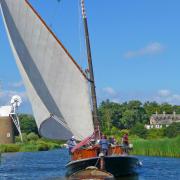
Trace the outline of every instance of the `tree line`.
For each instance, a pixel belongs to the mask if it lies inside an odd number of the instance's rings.
[[[131,134],[138,135],[138,136],[143,138],[150,137],[161,137],[165,136],[172,137],[179,135],[180,135],[180,123],[175,123],[171,125],[171,126],[167,128],[157,129],[148,130],[144,128],[144,124],[149,124],[149,120],[151,116],[157,112],[158,114],[162,114],[164,112],[167,114],[172,114],[175,110],[176,114],[180,114],[180,106],[168,104],[169,103],[164,103],[160,104],[154,101],[152,102],[146,101],[148,102],[142,103],[143,102],[137,100],[133,100],[128,102],[120,103],[111,102],[110,100],[106,100],[101,103],[98,108],[100,124],[102,132],[103,132],[108,135],[115,135],[121,130],[127,129]]]
[[[161,114],[164,112],[171,115],[175,110],[176,114],[180,114],[180,106],[168,104],[169,103],[164,103],[160,104],[156,102],[147,102],[143,103],[137,100],[133,100],[128,102],[120,103],[111,102],[110,100],[105,100],[107,101],[102,101],[98,108],[98,115],[100,123],[101,130],[104,134],[109,135],[121,136],[125,131],[127,131],[134,135],[137,135],[138,137],[145,138],[150,137],[150,138],[166,136],[170,137],[174,137],[180,134],[180,123],[176,123],[167,128],[159,129],[146,130],[144,127],[145,124],[149,124],[149,120],[152,114],[158,113]],[[32,132],[38,134],[38,130],[33,116],[26,114],[20,114],[19,116],[22,133],[28,134]],[[18,134],[16,130],[16,135]]]

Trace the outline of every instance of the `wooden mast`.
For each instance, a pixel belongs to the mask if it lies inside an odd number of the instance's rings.
[[[88,26],[86,14],[84,2],[84,0],[81,0],[82,14],[83,22],[84,26],[85,36],[87,52],[88,63],[89,71],[89,75],[90,79],[89,80],[91,88],[91,93],[92,107],[93,121],[95,132],[95,137],[98,138],[99,138],[99,124],[97,112],[97,100],[96,95],[95,84],[93,68],[91,52],[90,42],[89,37]]]

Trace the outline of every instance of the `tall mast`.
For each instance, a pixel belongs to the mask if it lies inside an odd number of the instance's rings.
[[[92,108],[93,120],[94,127],[96,131],[97,132],[96,135],[96,139],[99,135],[99,131],[98,133],[97,130],[99,130],[99,123],[97,113],[97,100],[96,95],[95,84],[93,68],[92,61],[91,50],[89,36],[87,20],[86,13],[85,9],[84,0],[81,0],[82,14],[83,21],[84,25],[85,36],[87,51],[88,62],[89,72],[91,91],[91,95],[93,110]]]

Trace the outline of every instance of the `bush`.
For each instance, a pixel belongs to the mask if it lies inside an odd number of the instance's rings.
[[[40,151],[46,151],[50,149],[50,147],[48,143],[42,141],[42,140],[38,140],[40,141],[37,141],[36,146],[37,144],[37,149]]]
[[[32,132],[28,134],[27,137],[28,141],[32,141],[30,140],[35,141],[39,139],[39,136],[33,132]]]
[[[180,135],[180,123],[172,123],[170,126],[165,129],[165,135],[170,138],[175,137],[179,135]]]
[[[56,149],[61,147],[61,145],[54,143],[48,143],[49,148],[52,149]]]
[[[149,129],[147,135],[147,139],[158,139],[164,137],[164,129],[162,128],[160,129]]]
[[[137,123],[132,129],[131,127],[130,134],[136,135],[140,137],[145,139],[147,135],[147,130],[144,126],[143,124],[139,123]]]
[[[23,143],[27,143],[28,141],[27,134],[26,133],[22,133],[22,135]]]
[[[20,136],[15,136],[15,142],[18,143],[22,143]]]
[[[41,137],[40,141],[41,139],[41,141],[53,143],[58,144],[63,144],[67,142],[64,140],[52,140],[42,137]]]

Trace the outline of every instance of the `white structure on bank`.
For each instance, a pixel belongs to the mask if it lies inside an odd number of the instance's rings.
[[[12,97],[11,101],[11,105],[7,106],[1,106],[0,109],[0,144],[7,144],[14,143],[14,128],[12,127],[15,125],[20,135],[22,142],[22,137],[21,132],[19,120],[17,113],[17,110],[21,103],[21,98],[18,96],[16,95]],[[13,124],[14,122],[14,125]]]
[[[173,113],[174,114],[166,114],[164,110],[163,114],[158,114],[157,111],[155,115],[154,113],[150,118],[150,123],[149,125],[145,125],[146,128],[149,129],[154,128],[158,128],[167,127],[174,122],[180,122],[180,114],[176,114],[175,110]]]

